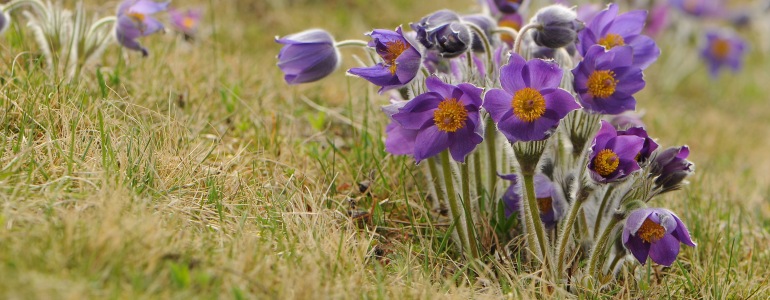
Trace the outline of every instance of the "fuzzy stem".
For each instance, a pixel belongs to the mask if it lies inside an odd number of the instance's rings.
[[[494,29],[493,28],[492,33],[499,34],[507,34],[511,36],[514,40],[518,37],[519,33],[519,32],[514,29],[507,27],[498,27]]]
[[[440,155],[443,171],[443,177],[448,197],[447,199],[449,203],[452,219],[456,226],[454,226],[461,241],[463,252],[470,251],[469,241],[465,232],[465,226],[462,226],[463,219],[460,214],[461,213],[460,209],[461,203],[459,203],[458,196],[454,188],[454,184],[452,176],[452,172],[448,150],[444,150]]]
[[[609,186],[604,195],[603,199],[597,212],[596,221],[595,219],[594,229],[593,233],[594,237],[597,237],[601,224],[602,219],[604,214],[604,211],[608,203],[610,197],[613,191],[614,191],[615,186],[614,184]]]
[[[25,5],[30,5],[34,7],[39,10],[39,12],[43,13],[47,11],[46,7],[41,1],[37,0],[17,0],[15,1],[11,1],[6,4],[2,9],[3,9],[5,13],[9,13],[16,9],[17,9]]]
[[[520,49],[521,51],[521,44],[525,35],[526,32],[531,29],[539,29],[543,26],[537,23],[530,23],[525,26],[519,30],[519,33],[515,40],[514,45],[514,53],[521,54]]]
[[[476,196],[478,200],[480,211],[484,214],[486,214],[488,210],[494,211],[495,206],[494,204],[496,203],[494,199],[486,199],[483,194],[482,169],[481,167],[482,163],[480,151],[474,151],[472,158],[473,158],[473,165],[474,167],[473,174],[476,191]]]
[[[338,48],[347,47],[368,47],[368,42],[362,40],[358,40],[353,39],[349,40],[345,40],[337,42],[333,45]]]
[[[91,37],[98,28],[100,27],[111,23],[115,23],[118,19],[114,16],[110,16],[99,19],[90,26],[87,34],[86,37]]]
[[[490,76],[492,74],[493,66],[492,48],[488,38],[482,29],[476,25],[472,23],[468,22],[464,22],[464,24],[472,29],[480,37],[482,41],[484,46],[484,50],[486,54],[487,62],[487,72]]]
[[[497,144],[496,140],[497,136],[497,129],[495,124],[491,117],[492,116],[487,116],[485,139],[487,147],[488,165],[488,181],[487,190],[490,201],[497,201],[497,190],[496,188],[498,180],[497,171],[497,153],[496,155]]]
[[[620,253],[618,253],[611,263],[609,267],[610,272],[614,272],[614,270],[619,262],[622,261],[625,256]]]
[[[539,211],[536,198],[534,184],[534,173],[525,172],[527,173],[523,173],[523,178],[528,205],[529,215],[534,226],[534,233],[537,239],[538,244],[541,250],[540,254],[542,255],[543,263],[546,267],[548,264],[548,259],[547,237],[546,237],[542,222],[539,218]]]
[[[588,265],[589,267],[588,274],[597,278],[596,274],[599,263],[599,257],[604,251],[604,249],[610,240],[609,237],[616,226],[620,222],[620,218],[613,217],[610,222],[605,228],[602,234],[596,242],[591,252],[591,253]]]
[[[557,252],[558,253],[556,273],[559,274],[564,266],[565,261],[564,261],[566,252],[567,252],[568,243],[572,235],[572,230],[574,227],[576,219],[580,211],[583,201],[582,196],[578,196],[576,201],[572,203],[570,211],[566,220],[563,224],[563,228],[561,233],[559,236]]]
[[[474,260],[479,258],[479,256],[475,234],[474,224],[471,206],[470,179],[468,163],[462,163],[461,165],[462,187],[463,197],[462,201],[466,223],[466,231],[470,248],[470,252],[471,256]]]

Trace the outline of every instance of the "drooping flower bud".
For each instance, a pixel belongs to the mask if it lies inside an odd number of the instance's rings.
[[[560,48],[575,43],[577,36],[577,32],[583,29],[584,25],[581,21],[578,21],[576,12],[574,10],[561,5],[550,5],[538,11],[530,22],[541,24],[538,29],[532,32],[533,39],[537,45],[552,48]]]
[[[689,155],[689,146],[683,146],[681,147],[671,147],[659,153],[654,159],[651,164],[652,167],[651,172],[653,176],[658,176],[655,180],[656,187],[661,189],[662,193],[678,189],[686,177],[694,171],[694,164],[686,159]]]
[[[460,16],[453,11],[444,9],[445,10],[439,10],[424,17],[417,23],[410,24],[410,26],[417,34],[417,39],[426,49],[433,49],[436,45],[436,33],[453,22],[460,22]]]
[[[277,38],[276,42],[284,45],[278,55],[278,66],[283,72],[285,81],[289,84],[296,84],[312,82],[319,80],[327,76],[336,70],[340,63],[340,56],[338,51],[334,44],[335,42],[333,38],[328,32],[318,29],[313,29],[286,36],[282,38]]]
[[[476,52],[480,52],[491,51],[491,49],[486,49],[482,39],[486,38],[492,46],[494,40],[491,39],[492,35],[491,32],[496,26],[495,21],[488,16],[480,14],[461,17],[463,21],[470,23],[476,26],[483,31],[484,37],[479,36],[477,32],[473,31],[473,38],[472,49]]]
[[[473,42],[473,36],[469,27],[463,24],[459,16],[455,13],[449,10],[440,10],[429,15],[423,18],[419,23],[410,25],[413,30],[417,33],[417,40],[428,49],[436,49],[442,57],[449,58],[454,58],[469,50]]]

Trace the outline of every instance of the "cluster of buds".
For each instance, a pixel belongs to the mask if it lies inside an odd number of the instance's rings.
[[[622,13],[615,3],[587,17],[563,5],[550,5],[535,12],[527,25],[509,26],[524,15],[518,1],[489,1],[486,15],[464,16],[448,10],[437,11],[411,24],[412,31],[377,29],[368,34],[372,41],[336,41],[320,28],[276,39],[284,46],[277,58],[289,84],[316,81],[332,73],[340,64],[340,46],[363,46],[381,59],[373,65],[351,69],[347,71],[380,87],[380,93],[391,92],[392,103],[382,109],[390,120],[386,130],[386,152],[413,157],[429,179],[431,197],[449,209],[455,242],[460,252],[472,262],[484,261],[493,247],[484,244],[479,236],[483,224],[493,224],[502,246],[522,233],[527,247],[515,248],[550,275],[569,283],[569,277],[581,275],[603,281],[625,264],[629,253],[641,264],[651,261],[668,266],[677,258],[681,244],[695,246],[683,221],[668,209],[649,206],[657,196],[679,189],[694,169],[687,146],[662,149],[634,114],[637,105],[636,94],[645,87],[644,70],[658,59],[661,51],[653,39],[643,33],[648,12],[639,9]],[[586,266],[584,272],[566,271],[573,265]],[[410,99],[400,100],[401,95],[410,95]]]

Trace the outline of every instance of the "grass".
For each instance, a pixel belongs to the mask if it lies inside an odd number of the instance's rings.
[[[374,27],[393,28],[439,8],[434,4],[402,0],[379,3],[360,0],[338,0],[334,2],[298,1],[236,1],[228,5],[208,6],[215,1],[193,1],[209,11],[203,37],[191,47],[171,33],[142,40],[152,50],[149,59],[112,49],[104,56],[104,68],[88,71],[77,85],[51,82],[34,58],[34,42],[19,38],[23,21],[6,33],[0,51],[2,94],[0,106],[0,297],[8,299],[93,298],[225,298],[237,299],[380,298],[535,298],[537,275],[529,273],[510,260],[494,260],[477,280],[470,277],[450,243],[445,219],[433,219],[418,170],[409,159],[389,156],[383,151],[382,136],[385,119],[377,107],[388,102],[363,81],[336,74],[319,83],[288,87],[273,60],[279,48],[272,37],[322,25],[342,38],[355,38]],[[767,64],[758,46],[744,72],[710,81],[702,66],[673,88],[666,88],[666,68],[659,63],[647,70],[648,86],[638,99],[650,131],[665,146],[689,144],[698,170],[686,189],[655,201],[677,212],[688,225],[698,248],[685,247],[673,267],[647,266],[625,271],[612,289],[599,292],[586,287],[577,298],[767,298],[770,256],[770,183],[769,134],[770,109],[766,104]],[[445,7],[467,11],[472,1],[452,0]],[[92,7],[108,15],[114,3]],[[676,51],[677,45],[663,40],[665,51]],[[347,59],[344,66],[355,66],[355,60]],[[364,53],[346,50],[345,55]],[[556,291],[558,297],[573,297]]]

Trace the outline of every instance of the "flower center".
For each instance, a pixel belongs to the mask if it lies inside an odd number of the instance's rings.
[[[184,17],[183,21],[182,19],[182,24],[184,28],[189,29],[193,28],[194,27],[196,22],[195,21],[193,18],[189,17]]]
[[[145,26],[144,22],[146,18],[145,14],[134,12],[128,12],[127,15],[130,19],[132,19],[137,26],[141,33],[144,34],[146,26]]]
[[[545,214],[550,213],[553,209],[553,200],[550,196],[546,198],[537,198],[538,203],[538,207],[541,214]]]
[[[718,38],[713,41],[710,48],[711,52],[715,58],[719,60],[723,60],[727,58],[731,51],[731,47],[729,42],[724,39]]]
[[[438,129],[445,132],[455,132],[465,126],[465,122],[468,117],[468,112],[461,102],[456,99],[452,98],[450,99],[446,99],[439,103],[438,107],[434,112],[434,122]]]
[[[393,76],[396,72],[397,66],[395,61],[408,47],[404,42],[400,40],[388,42],[386,44],[386,50],[382,57],[389,66],[389,70]]]
[[[587,83],[588,93],[592,96],[596,98],[607,98],[615,93],[618,81],[615,77],[615,72],[608,70],[595,70],[589,77]]]
[[[611,174],[616,171],[619,166],[620,160],[616,153],[615,153],[610,149],[604,149],[598,153],[594,159],[594,163],[596,172],[601,176],[605,177]]]
[[[637,235],[643,240],[648,243],[656,242],[664,236],[666,232],[665,228],[659,224],[654,222],[647,218],[643,223],[637,232]]]
[[[609,50],[617,46],[621,46],[625,45],[625,42],[623,37],[617,34],[611,33],[609,33],[598,41],[598,44],[604,46],[606,50]]]
[[[512,100],[513,113],[520,119],[526,122],[532,122],[540,118],[546,112],[546,104],[544,98],[540,92],[532,88],[526,87],[516,92]]]
[[[501,27],[506,27],[514,29],[518,31],[521,27],[521,23],[511,20],[505,20],[505,19],[498,22],[498,26]],[[505,33],[504,33],[500,35],[500,39],[505,42],[509,44],[513,44],[515,39],[514,37],[509,34]]]

